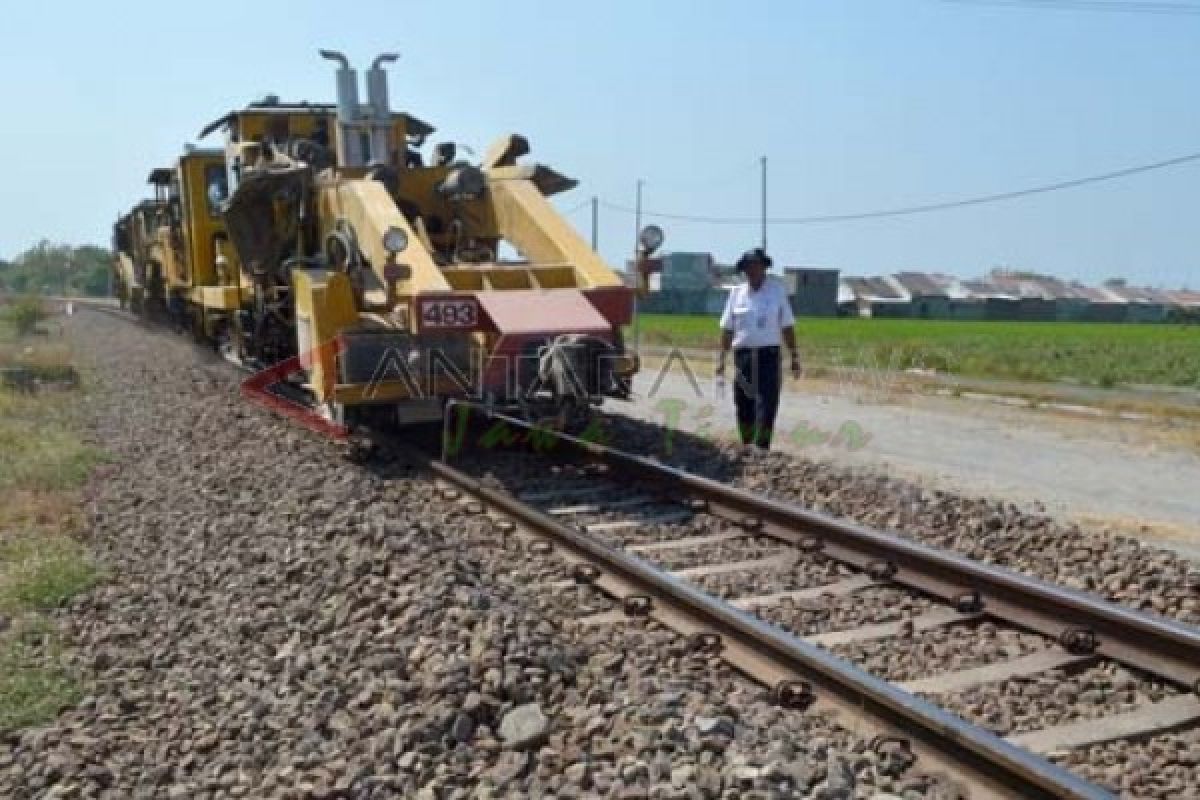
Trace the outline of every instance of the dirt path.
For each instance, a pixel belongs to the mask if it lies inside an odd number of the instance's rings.
[[[1174,430],[1142,422],[1083,418],[949,397],[894,395],[809,382],[799,392],[790,387],[781,406],[777,442],[782,450],[845,465],[875,468],[935,488],[994,497],[1095,527],[1109,528],[1163,542],[1200,559],[1200,453]],[[638,401],[628,406],[613,406],[639,418],[670,422],[680,430],[732,432],[734,423],[731,401],[720,396],[711,380],[699,379],[700,395],[682,372],[671,372],[661,377],[644,373],[637,381]]]

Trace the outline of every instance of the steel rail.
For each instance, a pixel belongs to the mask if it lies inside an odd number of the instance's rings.
[[[537,429],[586,459],[607,464],[619,475],[660,486],[674,499],[703,504],[706,510],[762,534],[799,544],[893,582],[1056,639],[1072,652],[1092,652],[1144,671],[1194,692],[1200,692],[1200,630],[1172,620],[1146,614],[1086,593],[1062,587],[997,566],[987,564],[822,513],[755,494],[651,460],[562,433]],[[460,402],[453,405],[532,433],[534,425],[472,403]]]
[[[1112,798],[1111,794],[1040,757],[884,681],[827,652],[625,552],[570,527],[503,490],[491,487],[442,460],[429,457],[427,464],[434,474],[541,535],[556,541],[591,564],[609,572],[684,618],[685,628],[718,633],[728,662],[756,677],[763,675],[794,675],[811,684],[816,700],[856,722],[906,739],[925,766],[934,765],[948,770],[969,785],[973,797],[1052,798]],[[527,429],[531,426],[503,415],[489,414],[494,419],[506,419]],[[728,656],[730,650],[743,655],[739,660]]]

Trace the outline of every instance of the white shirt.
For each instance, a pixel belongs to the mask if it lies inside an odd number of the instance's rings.
[[[772,276],[766,276],[763,285],[755,292],[746,281],[730,291],[720,322],[721,329],[734,333],[732,345],[734,349],[776,346],[781,345],[781,329],[794,325],[794,317],[784,283]]]

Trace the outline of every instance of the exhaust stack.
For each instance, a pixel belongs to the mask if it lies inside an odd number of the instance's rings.
[[[384,64],[392,63],[399,59],[398,53],[384,53],[376,57],[367,73],[368,104],[370,108],[370,164],[387,164],[389,160],[391,129],[391,113],[389,105],[388,78]]]
[[[338,140],[337,155],[339,164],[344,167],[364,167],[374,164],[389,163],[391,130],[391,112],[389,104],[387,74],[383,65],[398,60],[398,53],[385,53],[376,57],[367,73],[367,105],[360,105],[358,75],[342,52],[330,50],[319,50],[321,56],[338,64],[336,75]]]

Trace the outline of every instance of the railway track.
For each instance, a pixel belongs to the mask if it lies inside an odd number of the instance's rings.
[[[505,427],[508,441],[531,442],[560,457],[553,471],[512,454],[472,457],[471,464],[490,468],[484,476],[468,474],[446,452],[427,463],[445,484],[446,496],[495,514],[501,534],[526,536],[529,557],[558,563],[557,576],[535,588],[552,592],[586,584],[612,598],[611,607],[583,615],[583,625],[614,625],[630,617],[651,617],[766,686],[780,704],[812,710],[833,709],[841,723],[887,747],[916,756],[923,770],[950,773],[971,797],[1106,797],[1112,795],[1055,764],[1079,748],[1142,738],[1200,724],[1200,630],[891,535],[749,493],[633,455],[532,426],[469,404],[457,407]],[[1046,688],[1049,702],[1032,702],[1022,687]]]
[[[490,515],[497,535],[517,539],[528,561],[539,564],[536,592],[589,592],[578,621],[587,626],[609,626],[650,619],[678,633],[688,648],[721,660],[768,688],[777,704],[809,713],[833,711],[839,725],[871,741],[885,762],[949,778],[940,784],[970,798],[1021,797],[1097,798],[1114,796],[1061,765],[1084,748],[1133,740],[1200,724],[1200,631],[1017,574],[691,475],[650,460],[555,433],[463,403],[456,407],[505,427],[516,444],[534,442],[557,457],[529,459],[525,453],[472,453],[471,464],[485,474],[468,474],[449,452],[416,454],[442,483],[444,499],[462,503],[473,513]],[[1041,686],[1055,702],[1033,702],[1022,687]]]

